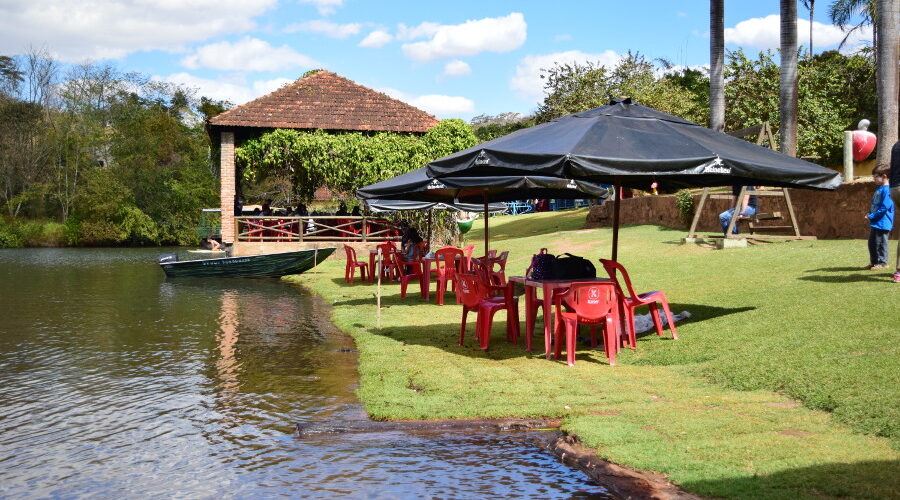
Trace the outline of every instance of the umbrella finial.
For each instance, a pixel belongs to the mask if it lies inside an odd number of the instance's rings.
[[[624,96],[620,96],[622,97],[612,98],[610,101],[609,105],[624,104],[629,105],[633,104],[632,100],[630,97]]]

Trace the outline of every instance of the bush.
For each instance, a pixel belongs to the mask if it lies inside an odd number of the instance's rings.
[[[694,208],[693,197],[691,191],[686,189],[678,191],[675,196],[675,205],[679,213],[682,223],[688,224],[692,221],[694,214]]]

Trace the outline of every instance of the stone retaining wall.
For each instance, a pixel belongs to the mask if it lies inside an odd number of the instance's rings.
[[[816,236],[821,239],[867,238],[869,228],[864,218],[869,208],[875,186],[870,182],[858,182],[843,185],[835,191],[819,191],[792,189],[790,193],[802,235]],[[691,221],[683,222],[675,206],[675,196],[648,196],[621,200],[620,221],[621,225],[638,224],[653,224],[684,229],[686,234]],[[708,199],[698,225],[698,234],[714,234],[721,233],[717,215],[733,205],[729,200]],[[784,218],[780,220],[764,221],[759,225],[788,225],[788,217],[783,198],[771,197],[760,197],[760,212],[780,211]],[[612,225],[612,202],[591,208],[584,227],[589,228]],[[699,192],[693,196],[695,207],[699,201]],[[774,234],[790,234],[782,232]]]

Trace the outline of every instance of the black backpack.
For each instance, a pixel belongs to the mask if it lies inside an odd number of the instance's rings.
[[[557,257],[548,253],[546,248],[542,248],[538,254],[533,255],[532,261],[526,272],[526,277],[534,280],[548,279],[551,273],[557,259]]]
[[[596,267],[587,259],[567,253],[565,253],[555,258],[550,274],[546,279],[569,279],[596,278]]]

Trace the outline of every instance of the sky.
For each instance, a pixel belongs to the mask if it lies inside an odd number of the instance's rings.
[[[311,69],[324,68],[441,117],[469,119],[480,114],[494,115],[505,112],[532,113],[544,97],[540,71],[555,64],[591,61],[612,66],[627,51],[638,52],[650,59],[664,58],[679,66],[709,66],[709,4],[708,0],[556,1],[455,0],[451,1],[329,0],[0,0],[0,55],[23,54],[31,48],[44,49],[64,63],[90,62],[114,65],[122,71],[134,71],[199,90],[197,94],[241,104],[295,80]],[[779,0],[725,0],[726,49],[742,48],[751,54],[779,47]],[[836,49],[845,35],[827,19],[828,1],[818,1],[813,24],[814,52]],[[798,2],[798,43],[808,46],[809,32],[808,11]],[[871,43],[870,29],[850,38],[845,50]]]

